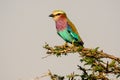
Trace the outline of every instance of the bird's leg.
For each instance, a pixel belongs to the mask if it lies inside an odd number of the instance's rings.
[[[72,42],[71,48],[75,47],[74,40]]]

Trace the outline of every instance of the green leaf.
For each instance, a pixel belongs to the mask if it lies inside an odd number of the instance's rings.
[[[90,65],[94,63],[95,62],[95,58],[90,57],[86,57],[82,59],[84,60],[83,61],[87,62],[84,64],[86,65]]]
[[[113,60],[112,60],[110,64],[107,66],[112,67],[116,66],[115,65],[115,62],[117,61]]]
[[[115,77],[118,78],[120,77],[120,74],[119,74]]]
[[[97,52],[99,48],[100,47],[96,47],[96,48],[91,50],[92,55],[93,54]]]
[[[105,69],[101,66],[99,65],[95,65],[97,66],[94,66],[94,70],[97,71],[103,71]]]

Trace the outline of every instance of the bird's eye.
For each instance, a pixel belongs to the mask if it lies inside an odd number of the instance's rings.
[[[61,15],[59,12],[57,15]]]

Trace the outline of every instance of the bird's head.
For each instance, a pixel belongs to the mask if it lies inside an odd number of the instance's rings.
[[[53,13],[48,16],[51,17],[56,21],[61,18],[64,17],[66,17],[66,13],[64,11],[60,10],[55,10],[52,12]]]

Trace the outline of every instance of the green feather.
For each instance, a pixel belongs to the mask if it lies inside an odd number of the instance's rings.
[[[66,42],[68,42],[72,43],[72,42],[74,39],[71,35],[67,30],[68,29],[64,29],[64,30],[57,32],[59,36],[63,38]]]

